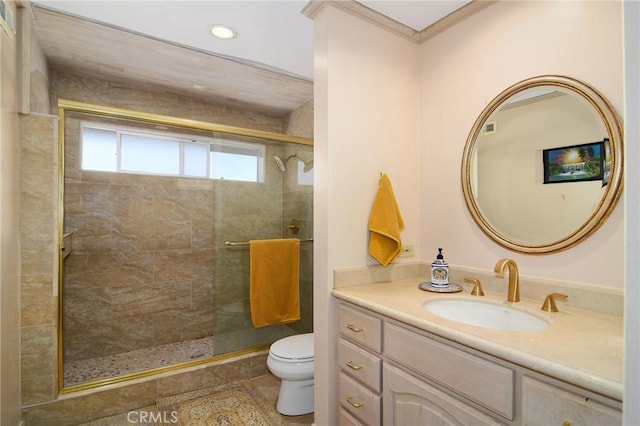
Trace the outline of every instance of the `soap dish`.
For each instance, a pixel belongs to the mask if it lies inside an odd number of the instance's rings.
[[[419,284],[419,289],[432,292],[443,293],[454,293],[462,291],[463,288],[460,285],[451,283],[447,286],[435,286],[429,282],[423,282]]]

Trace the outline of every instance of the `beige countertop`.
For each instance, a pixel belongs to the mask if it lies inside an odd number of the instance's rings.
[[[335,297],[480,351],[620,401],[623,395],[623,317],[566,307],[558,301],[559,312],[549,313],[541,310],[542,301],[523,298],[517,303],[506,302],[506,290],[500,294],[485,291],[485,297],[469,295],[471,287],[464,285],[464,291],[457,293],[434,293],[418,289],[419,282],[428,281],[425,277],[403,279],[336,289],[331,292]],[[426,311],[423,306],[425,302],[446,298],[467,299],[506,304],[537,316],[549,322],[549,327],[541,331],[504,331],[473,326],[449,320]]]

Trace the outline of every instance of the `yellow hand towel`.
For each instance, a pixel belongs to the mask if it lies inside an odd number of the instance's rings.
[[[373,204],[370,214],[368,228],[370,232],[369,250],[369,254],[385,267],[396,260],[400,254],[402,249],[402,244],[400,234],[404,229],[404,223],[390,180],[386,174],[382,174],[380,180],[379,189]]]
[[[300,239],[273,239],[271,240],[256,240],[250,241],[250,303],[252,323],[256,327],[293,322],[300,319],[299,280],[299,257]]]

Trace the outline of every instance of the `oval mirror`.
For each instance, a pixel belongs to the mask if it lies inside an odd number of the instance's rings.
[[[477,119],[467,139],[462,160],[462,186],[467,208],[484,233],[500,245],[514,251],[531,254],[556,253],[578,244],[598,229],[613,210],[621,193],[623,182],[623,138],[621,120],[612,106],[603,95],[583,82],[564,76],[541,76],[525,80],[508,88],[491,101]]]

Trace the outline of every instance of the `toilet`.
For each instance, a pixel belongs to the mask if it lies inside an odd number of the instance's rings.
[[[272,374],[281,379],[279,395],[276,408],[278,412],[284,415],[300,415],[314,412],[314,333],[307,333],[287,337],[279,340],[271,345],[267,361],[267,365]]]

